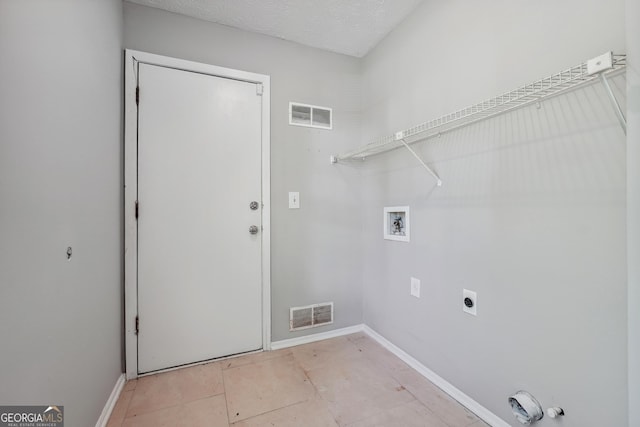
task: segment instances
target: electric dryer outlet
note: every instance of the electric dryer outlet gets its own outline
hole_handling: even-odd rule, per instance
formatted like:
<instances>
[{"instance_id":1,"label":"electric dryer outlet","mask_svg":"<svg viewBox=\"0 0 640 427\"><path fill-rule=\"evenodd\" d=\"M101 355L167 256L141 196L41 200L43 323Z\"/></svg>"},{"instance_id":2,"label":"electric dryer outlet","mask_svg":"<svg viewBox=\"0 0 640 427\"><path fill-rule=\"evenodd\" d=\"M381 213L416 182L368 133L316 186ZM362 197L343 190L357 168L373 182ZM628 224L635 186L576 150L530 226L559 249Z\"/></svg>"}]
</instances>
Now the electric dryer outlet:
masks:
<instances>
[{"instance_id":1,"label":"electric dryer outlet","mask_svg":"<svg viewBox=\"0 0 640 427\"><path fill-rule=\"evenodd\" d=\"M477 293L463 288L463 311L469 314L476 316L477 314Z\"/></svg>"}]
</instances>

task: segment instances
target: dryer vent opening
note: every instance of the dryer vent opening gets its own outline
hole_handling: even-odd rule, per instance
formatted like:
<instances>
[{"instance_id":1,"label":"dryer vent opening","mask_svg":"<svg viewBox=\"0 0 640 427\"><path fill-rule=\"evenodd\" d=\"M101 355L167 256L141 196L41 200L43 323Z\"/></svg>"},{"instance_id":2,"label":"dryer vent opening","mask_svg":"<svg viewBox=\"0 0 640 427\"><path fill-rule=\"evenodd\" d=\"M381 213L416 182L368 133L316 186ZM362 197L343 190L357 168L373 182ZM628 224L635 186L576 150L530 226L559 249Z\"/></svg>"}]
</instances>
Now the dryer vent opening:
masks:
<instances>
[{"instance_id":1,"label":"dryer vent opening","mask_svg":"<svg viewBox=\"0 0 640 427\"><path fill-rule=\"evenodd\" d=\"M333 302L317 304L307 306L290 308L290 331L294 331L304 329L320 326L333 323Z\"/></svg>"}]
</instances>

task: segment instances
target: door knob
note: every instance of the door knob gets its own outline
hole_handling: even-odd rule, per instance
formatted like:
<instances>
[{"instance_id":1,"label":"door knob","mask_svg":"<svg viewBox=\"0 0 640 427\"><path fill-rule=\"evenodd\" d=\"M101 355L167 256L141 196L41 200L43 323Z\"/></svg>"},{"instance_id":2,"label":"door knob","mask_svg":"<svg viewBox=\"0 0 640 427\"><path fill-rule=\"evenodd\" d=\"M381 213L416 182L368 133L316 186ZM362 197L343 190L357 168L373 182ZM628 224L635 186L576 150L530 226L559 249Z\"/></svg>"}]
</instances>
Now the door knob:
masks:
<instances>
[{"instance_id":1,"label":"door knob","mask_svg":"<svg viewBox=\"0 0 640 427\"><path fill-rule=\"evenodd\" d=\"M251 225L249 228L249 233L254 235L258 233L258 227L255 225Z\"/></svg>"}]
</instances>

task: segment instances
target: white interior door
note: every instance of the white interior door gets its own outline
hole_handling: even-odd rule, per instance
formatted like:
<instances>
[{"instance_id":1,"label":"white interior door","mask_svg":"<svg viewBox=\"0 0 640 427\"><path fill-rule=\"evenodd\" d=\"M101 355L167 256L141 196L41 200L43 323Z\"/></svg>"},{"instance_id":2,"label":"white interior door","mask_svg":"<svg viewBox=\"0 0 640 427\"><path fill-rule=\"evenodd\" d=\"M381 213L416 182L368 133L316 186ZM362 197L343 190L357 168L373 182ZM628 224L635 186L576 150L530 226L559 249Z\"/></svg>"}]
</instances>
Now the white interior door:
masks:
<instances>
[{"instance_id":1,"label":"white interior door","mask_svg":"<svg viewBox=\"0 0 640 427\"><path fill-rule=\"evenodd\" d=\"M261 222L261 101L256 84L203 74L141 63L138 74L139 96L138 119L138 311L139 321L138 344L138 372L143 373L262 348ZM249 208L252 201L259 202L256 210ZM250 226L257 226L258 233L250 234Z\"/></svg>"}]
</instances>

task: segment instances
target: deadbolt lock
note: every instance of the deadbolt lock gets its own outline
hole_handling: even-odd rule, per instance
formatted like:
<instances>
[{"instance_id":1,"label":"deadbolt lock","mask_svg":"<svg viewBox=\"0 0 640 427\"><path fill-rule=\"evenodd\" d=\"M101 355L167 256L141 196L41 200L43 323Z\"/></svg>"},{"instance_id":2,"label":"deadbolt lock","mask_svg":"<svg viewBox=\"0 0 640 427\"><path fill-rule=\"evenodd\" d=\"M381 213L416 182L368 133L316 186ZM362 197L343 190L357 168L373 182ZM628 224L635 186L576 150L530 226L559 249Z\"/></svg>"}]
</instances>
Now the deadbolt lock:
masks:
<instances>
[{"instance_id":1,"label":"deadbolt lock","mask_svg":"<svg viewBox=\"0 0 640 427\"><path fill-rule=\"evenodd\" d=\"M252 201L249 206L251 210L257 210L259 207L259 203L256 201Z\"/></svg>"}]
</instances>

